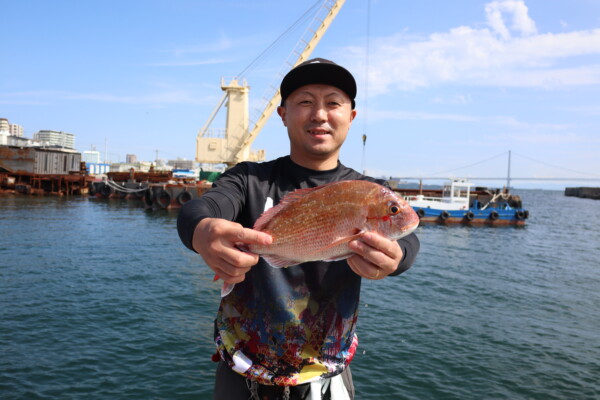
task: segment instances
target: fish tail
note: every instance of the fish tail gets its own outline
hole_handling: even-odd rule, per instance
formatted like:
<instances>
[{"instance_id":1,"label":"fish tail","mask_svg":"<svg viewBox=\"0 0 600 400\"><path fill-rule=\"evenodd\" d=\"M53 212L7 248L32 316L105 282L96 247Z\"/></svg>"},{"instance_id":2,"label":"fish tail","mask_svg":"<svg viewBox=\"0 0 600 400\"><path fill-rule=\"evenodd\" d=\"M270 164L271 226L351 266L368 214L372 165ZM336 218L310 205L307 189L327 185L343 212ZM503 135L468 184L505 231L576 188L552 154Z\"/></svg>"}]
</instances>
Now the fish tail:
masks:
<instances>
[{"instance_id":1,"label":"fish tail","mask_svg":"<svg viewBox=\"0 0 600 400\"><path fill-rule=\"evenodd\" d=\"M221 296L222 298L228 295L233 289L235 285L236 284L232 284L226 283L224 281L221 291Z\"/></svg>"}]
</instances>

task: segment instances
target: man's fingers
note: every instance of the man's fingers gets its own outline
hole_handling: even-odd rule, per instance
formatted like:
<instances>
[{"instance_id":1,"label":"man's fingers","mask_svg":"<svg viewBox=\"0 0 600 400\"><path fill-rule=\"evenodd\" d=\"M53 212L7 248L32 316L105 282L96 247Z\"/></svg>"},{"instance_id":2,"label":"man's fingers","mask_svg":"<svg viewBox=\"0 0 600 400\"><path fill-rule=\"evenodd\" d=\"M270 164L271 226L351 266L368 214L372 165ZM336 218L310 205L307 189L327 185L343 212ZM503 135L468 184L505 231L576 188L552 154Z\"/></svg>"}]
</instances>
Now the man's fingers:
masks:
<instances>
[{"instance_id":1,"label":"man's fingers","mask_svg":"<svg viewBox=\"0 0 600 400\"><path fill-rule=\"evenodd\" d=\"M245 275L259 260L259 256L253 253L239 250L250 244L256 244L267 245L272 243L272 239L269 234L244 227L238 223L218 218L204 218L195 228L193 240L193 247L204 259L207 265L226 283L238 283L244 280Z\"/></svg>"},{"instance_id":2,"label":"man's fingers","mask_svg":"<svg viewBox=\"0 0 600 400\"><path fill-rule=\"evenodd\" d=\"M375 264L377 266L384 264L389 263L390 257L379 249L371 246L366 242L361 241L363 240L356 240L351 242L350 242L349 246L355 253L371 263Z\"/></svg>"},{"instance_id":3,"label":"man's fingers","mask_svg":"<svg viewBox=\"0 0 600 400\"><path fill-rule=\"evenodd\" d=\"M402 250L396 241L390 240L380 235L370 232L359 239L349 243L349 247L356 255L351 257L348 262L353 271L363 277L375 280L381 279L386 276L395 271L403 255Z\"/></svg>"},{"instance_id":4,"label":"man's fingers","mask_svg":"<svg viewBox=\"0 0 600 400\"><path fill-rule=\"evenodd\" d=\"M366 260L358 255L356 255L349 258L347 262L350 267L356 274L369 279L376 280L384 278L387 274L380 268L376 265Z\"/></svg>"},{"instance_id":5,"label":"man's fingers","mask_svg":"<svg viewBox=\"0 0 600 400\"><path fill-rule=\"evenodd\" d=\"M380 235L370 232L368 232L360 238L360 241L364 243L370 247L375 249L380 252L384 253L387 257L393 258L396 256L397 250L398 245L396 241L392 241ZM362 247L366 249L365 245Z\"/></svg>"},{"instance_id":6,"label":"man's fingers","mask_svg":"<svg viewBox=\"0 0 600 400\"><path fill-rule=\"evenodd\" d=\"M259 262L259 256L253 253L245 252L238 249L235 246L224 249L221 253L220 258L224 263L224 267L232 266L230 268L248 269ZM235 271L233 269L227 268L226 272L230 274L235 274Z\"/></svg>"},{"instance_id":7,"label":"man's fingers","mask_svg":"<svg viewBox=\"0 0 600 400\"><path fill-rule=\"evenodd\" d=\"M268 245L272 243L272 238L269 234L252 229L240 227L237 231L232 233L235 235L232 239L237 242L248 244L253 244Z\"/></svg>"}]
</instances>

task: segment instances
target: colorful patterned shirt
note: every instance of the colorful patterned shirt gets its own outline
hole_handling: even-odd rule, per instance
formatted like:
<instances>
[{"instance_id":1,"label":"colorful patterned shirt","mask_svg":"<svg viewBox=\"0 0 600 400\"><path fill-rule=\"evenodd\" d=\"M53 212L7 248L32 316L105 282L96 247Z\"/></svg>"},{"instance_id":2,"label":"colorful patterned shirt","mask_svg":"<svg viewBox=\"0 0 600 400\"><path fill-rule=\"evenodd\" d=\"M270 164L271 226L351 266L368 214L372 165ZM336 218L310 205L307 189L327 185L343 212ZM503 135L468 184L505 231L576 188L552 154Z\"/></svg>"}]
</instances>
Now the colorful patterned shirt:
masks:
<instances>
[{"instance_id":1,"label":"colorful patterned shirt","mask_svg":"<svg viewBox=\"0 0 600 400\"><path fill-rule=\"evenodd\" d=\"M233 370L262 384L275 385L296 385L339 374L351 361L358 343L355 332L358 314L361 278L352 271L345 260L332 262L311 262L280 269L271 267L262 259L251 269L242 283L236 284L232 292L222 299L215 322L215 341L220 354ZM359 179L383 183L339 164L335 169L327 171L314 171L295 165L288 156L264 163L241 163L224 173L209 191L200 198L185 204L178 220L179 233L184 243L191 249L191 233L198 222L205 217L217 217L235 221L250 229L265 209L277 204L288 193L296 189L313 187L340 180ZM395 273L399 274L410 267L419 248L418 238L413 234L399 240L406 256Z\"/></svg>"}]
</instances>

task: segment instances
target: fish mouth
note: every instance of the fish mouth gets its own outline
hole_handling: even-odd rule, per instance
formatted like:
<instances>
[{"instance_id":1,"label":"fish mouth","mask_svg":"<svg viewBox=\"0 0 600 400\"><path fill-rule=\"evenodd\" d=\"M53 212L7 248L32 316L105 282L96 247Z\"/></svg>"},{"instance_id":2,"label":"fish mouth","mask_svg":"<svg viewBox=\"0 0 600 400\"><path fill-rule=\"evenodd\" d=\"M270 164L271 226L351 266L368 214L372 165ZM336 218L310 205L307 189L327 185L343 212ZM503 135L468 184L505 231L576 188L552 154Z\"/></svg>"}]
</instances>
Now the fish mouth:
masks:
<instances>
[{"instance_id":1,"label":"fish mouth","mask_svg":"<svg viewBox=\"0 0 600 400\"><path fill-rule=\"evenodd\" d=\"M419 225L419 221L417 219L417 221L405 228L398 236L393 239L396 240L397 240L406 236L412 233Z\"/></svg>"}]
</instances>

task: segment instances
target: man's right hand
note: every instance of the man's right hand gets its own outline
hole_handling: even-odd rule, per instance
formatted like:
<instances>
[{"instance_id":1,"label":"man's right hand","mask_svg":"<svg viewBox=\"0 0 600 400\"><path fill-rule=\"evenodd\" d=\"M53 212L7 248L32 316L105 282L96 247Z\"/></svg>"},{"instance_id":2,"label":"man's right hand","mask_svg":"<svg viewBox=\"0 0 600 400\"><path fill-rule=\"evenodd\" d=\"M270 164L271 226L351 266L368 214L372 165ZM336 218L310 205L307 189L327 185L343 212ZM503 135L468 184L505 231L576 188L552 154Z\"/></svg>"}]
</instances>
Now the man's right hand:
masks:
<instances>
[{"instance_id":1,"label":"man's right hand","mask_svg":"<svg viewBox=\"0 0 600 400\"><path fill-rule=\"evenodd\" d=\"M272 243L272 237L266 233L247 228L237 223L219 218L204 218L195 228L192 241L192 245L195 251L201 255L206 263L224 282L232 284L242 282L245 278L245 274L259 261L259 255L242 251L237 248L236 244L258 244L267 245Z\"/></svg>"}]
</instances>

